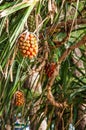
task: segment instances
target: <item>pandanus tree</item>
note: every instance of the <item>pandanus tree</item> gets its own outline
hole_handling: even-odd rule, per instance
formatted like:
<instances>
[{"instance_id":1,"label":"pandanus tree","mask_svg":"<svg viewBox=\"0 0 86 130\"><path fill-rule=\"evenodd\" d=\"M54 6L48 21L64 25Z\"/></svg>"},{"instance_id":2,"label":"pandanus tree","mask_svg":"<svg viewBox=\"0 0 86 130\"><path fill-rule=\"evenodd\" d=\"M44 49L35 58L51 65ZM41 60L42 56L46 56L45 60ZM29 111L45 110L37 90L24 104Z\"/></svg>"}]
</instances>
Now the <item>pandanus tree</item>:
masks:
<instances>
[{"instance_id":1,"label":"pandanus tree","mask_svg":"<svg viewBox=\"0 0 86 130\"><path fill-rule=\"evenodd\" d=\"M14 127L15 117L21 112L21 118L26 124L30 123L31 130L75 130L85 130L86 128L86 1L84 0L12 0L2 0L0 3L0 124L1 130L4 130L6 126L10 124L12 130Z\"/></svg>"}]
</instances>

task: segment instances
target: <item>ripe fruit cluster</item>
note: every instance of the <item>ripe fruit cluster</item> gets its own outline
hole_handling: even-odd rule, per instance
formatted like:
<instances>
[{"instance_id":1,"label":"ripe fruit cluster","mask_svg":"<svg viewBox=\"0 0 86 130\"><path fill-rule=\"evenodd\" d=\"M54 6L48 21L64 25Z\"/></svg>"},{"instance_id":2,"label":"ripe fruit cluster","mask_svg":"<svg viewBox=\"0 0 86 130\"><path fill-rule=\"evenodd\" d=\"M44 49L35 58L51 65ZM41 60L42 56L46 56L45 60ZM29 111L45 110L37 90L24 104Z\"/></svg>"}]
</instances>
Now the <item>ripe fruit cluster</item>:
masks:
<instances>
[{"instance_id":1,"label":"ripe fruit cluster","mask_svg":"<svg viewBox=\"0 0 86 130\"><path fill-rule=\"evenodd\" d=\"M56 64L52 62L53 63L48 64L50 63L46 64L45 68L45 72L49 78L51 77L55 70L56 66Z\"/></svg>"},{"instance_id":2,"label":"ripe fruit cluster","mask_svg":"<svg viewBox=\"0 0 86 130\"><path fill-rule=\"evenodd\" d=\"M18 106L22 106L24 104L25 100L24 95L22 91L17 91L15 94L15 105Z\"/></svg>"},{"instance_id":3,"label":"ripe fruit cluster","mask_svg":"<svg viewBox=\"0 0 86 130\"><path fill-rule=\"evenodd\" d=\"M33 33L25 32L21 34L18 40L18 46L21 53L24 57L29 57L31 59L37 56L38 50L38 45L37 38Z\"/></svg>"}]
</instances>

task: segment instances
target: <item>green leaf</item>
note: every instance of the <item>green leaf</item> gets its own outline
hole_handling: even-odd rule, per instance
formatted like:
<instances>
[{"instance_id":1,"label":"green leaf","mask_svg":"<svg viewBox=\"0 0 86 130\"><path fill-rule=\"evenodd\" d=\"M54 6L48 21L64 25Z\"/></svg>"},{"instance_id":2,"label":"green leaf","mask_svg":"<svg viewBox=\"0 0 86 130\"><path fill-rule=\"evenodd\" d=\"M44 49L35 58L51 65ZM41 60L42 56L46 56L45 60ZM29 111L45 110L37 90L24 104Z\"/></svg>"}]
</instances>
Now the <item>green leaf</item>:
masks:
<instances>
[{"instance_id":1,"label":"green leaf","mask_svg":"<svg viewBox=\"0 0 86 130\"><path fill-rule=\"evenodd\" d=\"M86 86L84 86L80 87L77 91L76 89L75 92L73 92L70 96L70 98L73 98L79 94L80 94L84 91L86 91Z\"/></svg>"},{"instance_id":2,"label":"green leaf","mask_svg":"<svg viewBox=\"0 0 86 130\"><path fill-rule=\"evenodd\" d=\"M0 18L7 16L17 11L27 7L29 6L33 6L29 3L31 2L20 2L22 3L18 3L18 4L13 6L6 9L1 12L0 13ZM34 6L34 3L33 4Z\"/></svg>"}]
</instances>

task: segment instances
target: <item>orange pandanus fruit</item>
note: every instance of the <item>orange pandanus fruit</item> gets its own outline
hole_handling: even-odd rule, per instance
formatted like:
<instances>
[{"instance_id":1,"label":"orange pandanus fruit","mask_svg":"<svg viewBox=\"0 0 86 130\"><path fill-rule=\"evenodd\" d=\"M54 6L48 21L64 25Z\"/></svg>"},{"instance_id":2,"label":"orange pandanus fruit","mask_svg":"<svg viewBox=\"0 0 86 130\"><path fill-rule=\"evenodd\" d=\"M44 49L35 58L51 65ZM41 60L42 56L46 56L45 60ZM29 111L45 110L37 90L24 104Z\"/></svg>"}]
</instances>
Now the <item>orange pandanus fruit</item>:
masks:
<instances>
[{"instance_id":1,"label":"orange pandanus fruit","mask_svg":"<svg viewBox=\"0 0 86 130\"><path fill-rule=\"evenodd\" d=\"M33 58L37 56L38 50L38 41L36 35L32 33L26 32L25 32L21 34L18 40L18 46L21 53L24 57L28 57L32 59Z\"/></svg>"},{"instance_id":2,"label":"orange pandanus fruit","mask_svg":"<svg viewBox=\"0 0 86 130\"><path fill-rule=\"evenodd\" d=\"M16 91L15 95L14 93L15 99L15 104L16 106L20 106L24 105L25 101L24 95L22 91Z\"/></svg>"}]
</instances>

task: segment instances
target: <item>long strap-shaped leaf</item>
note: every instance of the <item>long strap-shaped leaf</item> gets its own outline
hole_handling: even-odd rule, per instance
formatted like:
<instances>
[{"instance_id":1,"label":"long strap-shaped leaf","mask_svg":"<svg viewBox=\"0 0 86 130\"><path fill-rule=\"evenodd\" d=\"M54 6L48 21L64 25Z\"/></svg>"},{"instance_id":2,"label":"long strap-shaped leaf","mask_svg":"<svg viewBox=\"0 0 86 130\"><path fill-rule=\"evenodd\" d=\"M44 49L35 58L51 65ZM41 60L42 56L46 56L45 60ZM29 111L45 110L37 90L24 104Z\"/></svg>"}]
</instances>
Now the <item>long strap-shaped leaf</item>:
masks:
<instances>
[{"instance_id":1,"label":"long strap-shaped leaf","mask_svg":"<svg viewBox=\"0 0 86 130\"><path fill-rule=\"evenodd\" d=\"M31 1L23 2L22 2L18 4L13 6L6 9L0 13L0 18L7 16L17 11L27 7L30 6L34 6L36 4L37 0L32 0L34 1L29 0Z\"/></svg>"}]
</instances>

